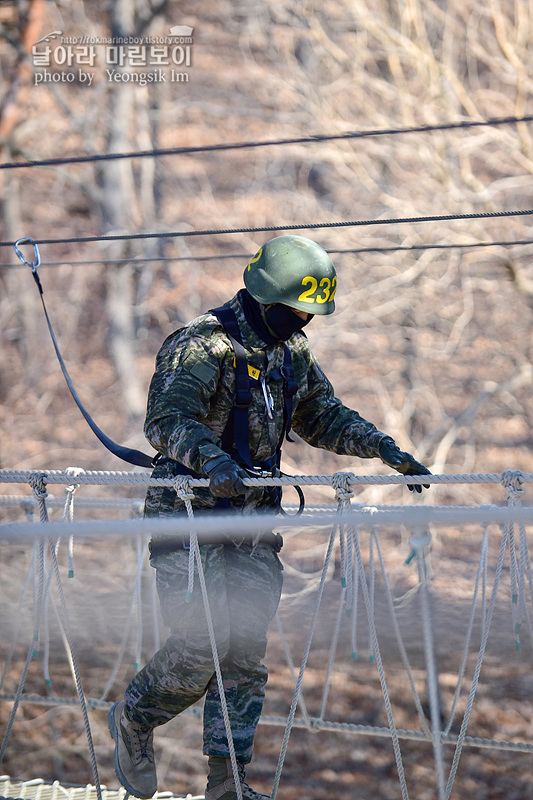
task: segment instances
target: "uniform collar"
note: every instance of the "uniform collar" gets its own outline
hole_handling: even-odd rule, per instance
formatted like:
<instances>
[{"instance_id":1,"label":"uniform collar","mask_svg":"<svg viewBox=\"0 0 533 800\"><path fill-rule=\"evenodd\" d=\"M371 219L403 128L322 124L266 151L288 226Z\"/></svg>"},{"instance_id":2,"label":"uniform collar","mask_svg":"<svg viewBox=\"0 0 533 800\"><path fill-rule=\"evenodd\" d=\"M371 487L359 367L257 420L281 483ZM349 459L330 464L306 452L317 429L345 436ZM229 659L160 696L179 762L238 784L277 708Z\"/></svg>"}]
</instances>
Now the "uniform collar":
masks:
<instances>
[{"instance_id":1,"label":"uniform collar","mask_svg":"<svg viewBox=\"0 0 533 800\"><path fill-rule=\"evenodd\" d=\"M266 342L250 323L245 312L241 293L247 290L241 290L226 304L232 308L236 315L243 339L243 343L246 349L257 350L264 350L280 344L271 336L271 344ZM268 331L265 324L265 330Z\"/></svg>"},{"instance_id":2,"label":"uniform collar","mask_svg":"<svg viewBox=\"0 0 533 800\"><path fill-rule=\"evenodd\" d=\"M264 316L263 309L259 302L252 297L247 289L243 289L238 293L239 299L243 309L244 315L248 323L253 330L263 341L266 345L276 345L279 339L267 325Z\"/></svg>"}]
</instances>

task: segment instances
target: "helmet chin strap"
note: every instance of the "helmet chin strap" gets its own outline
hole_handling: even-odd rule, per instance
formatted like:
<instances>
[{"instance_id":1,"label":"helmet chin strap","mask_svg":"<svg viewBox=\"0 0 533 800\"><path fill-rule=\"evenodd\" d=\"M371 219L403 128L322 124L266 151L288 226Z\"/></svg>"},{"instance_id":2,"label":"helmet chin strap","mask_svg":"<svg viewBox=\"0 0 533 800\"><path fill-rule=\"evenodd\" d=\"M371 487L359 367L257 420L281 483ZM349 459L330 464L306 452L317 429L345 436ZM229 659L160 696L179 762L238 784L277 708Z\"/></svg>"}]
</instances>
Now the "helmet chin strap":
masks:
<instances>
[{"instance_id":1,"label":"helmet chin strap","mask_svg":"<svg viewBox=\"0 0 533 800\"><path fill-rule=\"evenodd\" d=\"M311 320L313 315L309 313L306 320L302 319L291 307L278 303L262 306L265 323L272 334L277 338L285 342L295 333L302 330Z\"/></svg>"}]
</instances>

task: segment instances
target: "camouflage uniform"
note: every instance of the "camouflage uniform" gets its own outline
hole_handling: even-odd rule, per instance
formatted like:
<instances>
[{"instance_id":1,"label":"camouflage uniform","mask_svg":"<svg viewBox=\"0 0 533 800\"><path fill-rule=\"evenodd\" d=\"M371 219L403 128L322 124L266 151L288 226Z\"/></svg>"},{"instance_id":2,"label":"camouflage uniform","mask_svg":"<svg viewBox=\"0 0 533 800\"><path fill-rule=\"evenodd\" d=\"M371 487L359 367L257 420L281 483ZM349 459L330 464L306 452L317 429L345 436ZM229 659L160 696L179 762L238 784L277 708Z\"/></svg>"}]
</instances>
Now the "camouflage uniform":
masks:
<instances>
[{"instance_id":1,"label":"camouflage uniform","mask_svg":"<svg viewBox=\"0 0 533 800\"><path fill-rule=\"evenodd\" d=\"M149 394L145 432L152 445L170 460L155 467L153 477L169 477L178 474L175 461L186 466L195 476L204 477L203 464L222 455L221 437L233 404L235 388L234 350L217 317L208 312L168 337L159 352ZM263 663L268 625L275 613L281 590L281 565L272 545L236 546L230 543L203 545L201 550L237 757L246 763L251 759L254 734L261 711L267 674ZM129 718L150 728L164 723L205 695L204 726L204 753L227 758L229 754L198 580L192 602L186 604L188 550L181 549L152 557L164 621L171 628L170 638L133 680L124 695ZM306 336L296 332L288 341L298 390L293 399L292 428L310 445L364 458L379 456L378 445L385 435L336 398L331 385L311 353ZM250 452L255 465L261 465L275 453L283 432L283 383L278 374L283 362L282 344L266 345L248 323L238 294L228 304L237 315L248 363L264 376L273 400L272 418L268 415L260 379L250 378L252 401L248 411ZM145 511L148 518L183 512L183 504L172 488L152 487L147 493ZM249 512L274 505L268 489L259 488L230 499L231 507ZM208 489L196 490L195 509L213 509L217 502Z\"/></svg>"}]
</instances>

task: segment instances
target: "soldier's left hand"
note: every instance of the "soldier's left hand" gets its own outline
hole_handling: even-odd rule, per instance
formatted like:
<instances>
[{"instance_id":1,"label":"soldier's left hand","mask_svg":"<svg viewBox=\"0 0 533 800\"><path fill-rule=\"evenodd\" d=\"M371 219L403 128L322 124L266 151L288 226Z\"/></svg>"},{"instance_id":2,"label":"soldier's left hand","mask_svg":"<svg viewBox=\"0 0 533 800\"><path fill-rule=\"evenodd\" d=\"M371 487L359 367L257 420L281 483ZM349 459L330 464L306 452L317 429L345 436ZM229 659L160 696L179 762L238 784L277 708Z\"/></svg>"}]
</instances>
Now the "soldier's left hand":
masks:
<instances>
[{"instance_id":1,"label":"soldier's left hand","mask_svg":"<svg viewBox=\"0 0 533 800\"><path fill-rule=\"evenodd\" d=\"M210 483L209 486L211 493L216 497L225 498L245 494L247 490L242 481L249 477L247 473L241 469L229 456L225 455L211 459L204 464L204 470L209 478Z\"/></svg>"},{"instance_id":2,"label":"soldier's left hand","mask_svg":"<svg viewBox=\"0 0 533 800\"><path fill-rule=\"evenodd\" d=\"M426 468L423 464L415 460L413 456L405 451L401 451L396 444L390 437L386 437L379 443L379 454L383 462L404 475L422 475L431 474L430 470ZM409 491L421 493L423 488L430 489L430 484L408 484Z\"/></svg>"}]
</instances>

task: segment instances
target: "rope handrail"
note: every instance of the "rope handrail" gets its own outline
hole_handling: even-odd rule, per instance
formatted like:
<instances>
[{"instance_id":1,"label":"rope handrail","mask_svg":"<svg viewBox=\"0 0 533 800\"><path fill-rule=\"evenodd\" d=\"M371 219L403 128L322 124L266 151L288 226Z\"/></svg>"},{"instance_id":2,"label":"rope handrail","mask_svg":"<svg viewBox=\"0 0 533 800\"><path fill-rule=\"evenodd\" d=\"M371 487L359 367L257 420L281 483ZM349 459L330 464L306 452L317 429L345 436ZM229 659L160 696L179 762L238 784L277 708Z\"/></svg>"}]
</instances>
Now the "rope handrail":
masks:
<instances>
[{"instance_id":1,"label":"rope handrail","mask_svg":"<svg viewBox=\"0 0 533 800\"><path fill-rule=\"evenodd\" d=\"M347 476L351 485L428 484L436 485L464 483L468 484L501 483L505 473L437 474L419 476L389 475L357 475L347 472L341 474ZM146 486L174 486L174 479L154 478L149 471L123 471L85 470L76 475L76 483L85 484L105 485L111 483L136 484ZM285 475L277 478L248 478L243 481L246 486L260 486L333 485L334 475ZM65 470L16 470L2 469L0 473L0 483L27 483L33 474L45 475L46 484L73 484L72 474ZM208 480L204 478L199 479L189 478L189 485L194 488L204 487L208 486ZM533 473L520 472L520 479L527 484L533 482Z\"/></svg>"},{"instance_id":2,"label":"rope handrail","mask_svg":"<svg viewBox=\"0 0 533 800\"><path fill-rule=\"evenodd\" d=\"M316 514L305 513L298 517L292 515L281 518L275 512L253 516L239 514L201 515L187 520L184 515L159 518L106 521L47 521L47 535L52 536L63 536L65 523L73 535L91 538L107 535L141 535L147 532L185 536L194 535L224 538L228 531L251 537L260 531L268 517L272 524L285 529L311 525L317 521ZM345 512L351 524L393 526L402 525L423 526L453 522L459 524L485 524L489 520L496 524L519 523L531 523L533 519L533 506L513 505L470 507L418 505L390 507L354 504ZM525 473L519 470L508 470L501 473L485 474L404 476L400 475L374 476L357 476L352 473L336 473L332 475L301 475L276 478L249 478L244 480L245 486L330 486L336 489L342 484L351 495L356 486L401 484L500 483L507 487L533 481L533 473ZM135 472L87 471L76 469L76 484L112 484L176 487L175 479L156 479L148 472ZM72 467L62 471L0 470L0 483L27 483L31 485L66 484L71 486L73 482ZM33 522L10 522L0 525L0 537L6 539L34 539L38 536ZM191 492L194 488L208 486L208 479L185 478L184 491ZM320 513L320 525L337 524L338 511Z\"/></svg>"}]
</instances>

